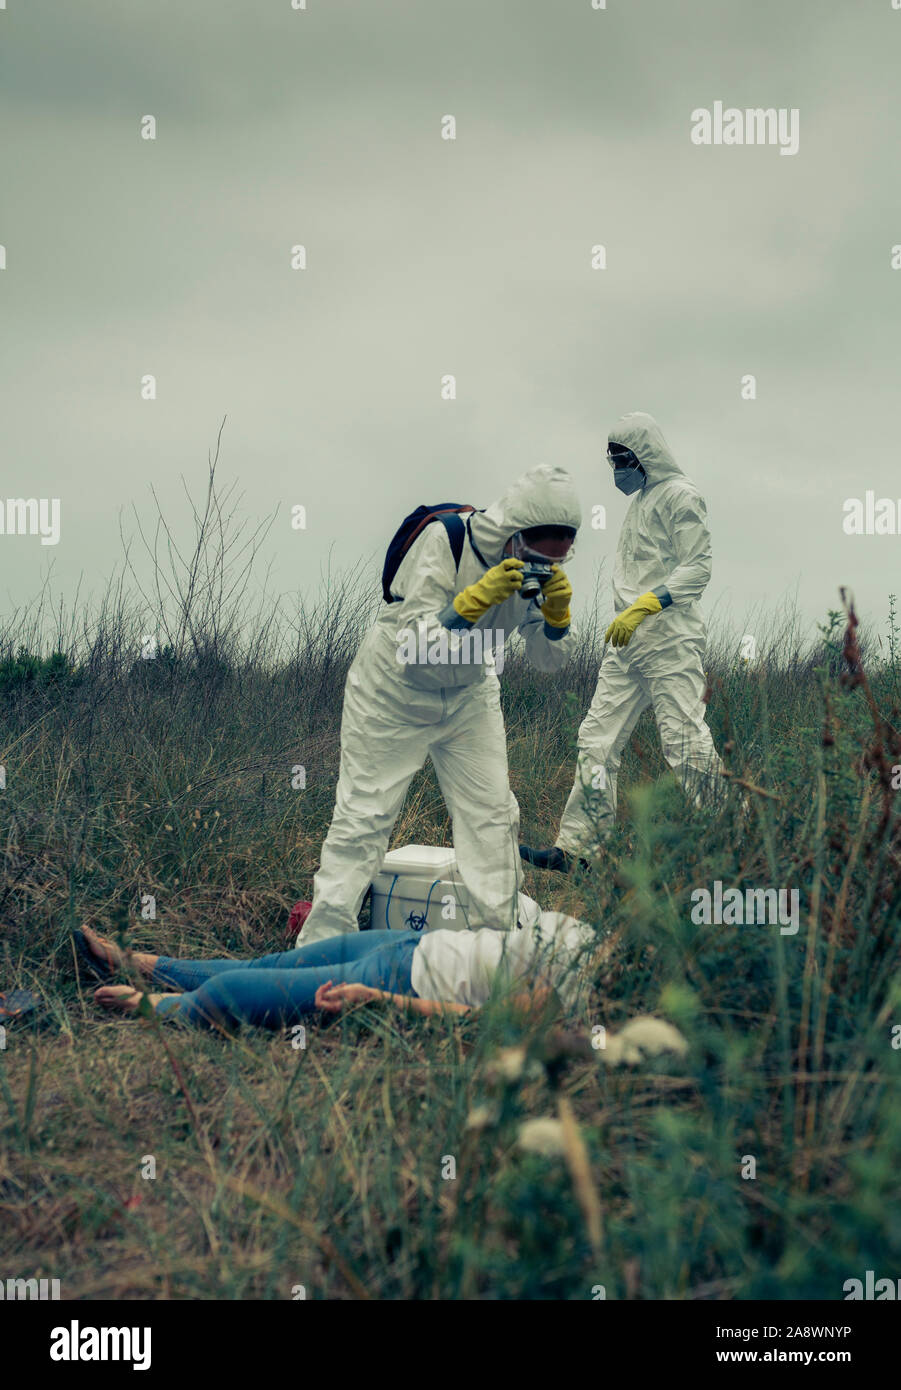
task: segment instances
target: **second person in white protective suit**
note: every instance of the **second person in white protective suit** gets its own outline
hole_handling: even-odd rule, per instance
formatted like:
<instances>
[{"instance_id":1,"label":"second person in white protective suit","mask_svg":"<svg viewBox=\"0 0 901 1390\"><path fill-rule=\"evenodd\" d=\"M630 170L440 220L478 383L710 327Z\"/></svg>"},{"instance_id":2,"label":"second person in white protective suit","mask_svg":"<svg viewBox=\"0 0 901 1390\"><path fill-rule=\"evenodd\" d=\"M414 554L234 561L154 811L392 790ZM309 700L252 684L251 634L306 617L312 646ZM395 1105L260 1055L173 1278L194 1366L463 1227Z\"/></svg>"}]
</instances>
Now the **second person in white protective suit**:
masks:
<instances>
[{"instance_id":1,"label":"second person in white protective suit","mask_svg":"<svg viewBox=\"0 0 901 1390\"><path fill-rule=\"evenodd\" d=\"M615 618L606 633L607 642L592 703L580 727L576 777L563 814L555 846L548 851L521 846L522 858L536 866L567 871L576 858L592 854L611 831L616 813L617 776L623 751L642 711L650 704L656 716L664 757L696 804L722 790L721 764L705 719L703 656L707 632L698 604L711 576L711 548L705 503L697 488L677 464L656 421L643 411L624 415L609 432L608 457L617 489L634 497L625 515L612 574Z\"/></svg>"},{"instance_id":2,"label":"second person in white protective suit","mask_svg":"<svg viewBox=\"0 0 901 1390\"><path fill-rule=\"evenodd\" d=\"M571 655L570 584L558 561L567 557L581 521L581 509L571 476L559 466L538 465L521 477L496 503L469 516L458 566L444 524L428 523L409 548L389 585L398 601L386 605L360 647L346 679L341 734L341 757L335 809L314 882L313 907L297 939L298 945L355 930L363 898L381 863L411 778L430 755L451 818L457 865L470 902L467 927L516 928L521 867L518 852L519 809L509 785L505 731L493 655L515 631L522 635L526 659L541 671L558 671ZM542 585L543 606L518 594L523 582L523 556L553 562L553 572ZM443 656L437 663L409 658L411 649L422 654L431 649Z\"/></svg>"}]
</instances>

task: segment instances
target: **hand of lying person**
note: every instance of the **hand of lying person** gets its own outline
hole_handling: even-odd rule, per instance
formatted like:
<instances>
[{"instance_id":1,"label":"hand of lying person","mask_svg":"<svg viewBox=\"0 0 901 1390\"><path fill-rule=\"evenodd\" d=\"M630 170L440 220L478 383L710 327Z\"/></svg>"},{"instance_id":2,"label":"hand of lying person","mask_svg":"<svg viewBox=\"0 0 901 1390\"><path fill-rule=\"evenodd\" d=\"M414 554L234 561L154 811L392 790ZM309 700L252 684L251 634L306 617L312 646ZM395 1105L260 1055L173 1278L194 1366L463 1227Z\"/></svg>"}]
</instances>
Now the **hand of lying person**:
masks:
<instances>
[{"instance_id":1,"label":"hand of lying person","mask_svg":"<svg viewBox=\"0 0 901 1390\"><path fill-rule=\"evenodd\" d=\"M316 1007L327 1013L340 1013L344 1007L355 1004L379 1001L383 996L382 991L357 983L342 983L335 985L331 980L317 988L315 996Z\"/></svg>"}]
</instances>

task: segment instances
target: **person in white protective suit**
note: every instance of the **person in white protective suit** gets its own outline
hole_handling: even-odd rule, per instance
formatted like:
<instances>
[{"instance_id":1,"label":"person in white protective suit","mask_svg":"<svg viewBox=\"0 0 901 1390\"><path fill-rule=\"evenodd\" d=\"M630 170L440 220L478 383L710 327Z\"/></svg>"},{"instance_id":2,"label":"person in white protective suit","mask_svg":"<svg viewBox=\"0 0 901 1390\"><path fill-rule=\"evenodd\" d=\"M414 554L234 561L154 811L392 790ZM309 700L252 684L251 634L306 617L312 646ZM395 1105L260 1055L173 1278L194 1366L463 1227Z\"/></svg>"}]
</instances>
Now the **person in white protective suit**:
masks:
<instances>
[{"instance_id":1,"label":"person in white protective suit","mask_svg":"<svg viewBox=\"0 0 901 1390\"><path fill-rule=\"evenodd\" d=\"M559 466L538 465L521 477L496 503L469 515L458 566L444 524L428 523L409 548L390 583L390 593L401 601L387 604L360 646L346 680L341 735L341 757L335 809L314 882L313 906L297 938L297 945L356 930L363 898L381 863L411 778L430 755L451 818L458 870L469 899L467 927L516 928L521 867L518 851L519 810L509 784L505 733L494 654L515 631L522 635L526 660L542 671L557 672L573 652L569 610L572 588L558 561L567 558L581 522L581 509L571 476ZM539 561L553 567L541 587L542 602L520 595L525 564ZM440 656L434 664L425 658L428 650Z\"/></svg>"},{"instance_id":2,"label":"person in white protective suit","mask_svg":"<svg viewBox=\"0 0 901 1390\"><path fill-rule=\"evenodd\" d=\"M593 701L579 730L577 774L563 814L555 846L547 851L520 846L523 859L539 867L569 871L575 860L595 852L612 828L616 813L617 776L623 751L642 711L650 704L656 716L664 757L696 804L722 790L721 764L705 719L705 675L702 664L707 632L697 604L711 576L711 548L705 503L697 488L677 464L656 421L648 414L636 412L624 415L609 432L608 455L617 489L634 496L625 516L615 560L613 586L615 618L605 634L606 644Z\"/></svg>"}]
</instances>

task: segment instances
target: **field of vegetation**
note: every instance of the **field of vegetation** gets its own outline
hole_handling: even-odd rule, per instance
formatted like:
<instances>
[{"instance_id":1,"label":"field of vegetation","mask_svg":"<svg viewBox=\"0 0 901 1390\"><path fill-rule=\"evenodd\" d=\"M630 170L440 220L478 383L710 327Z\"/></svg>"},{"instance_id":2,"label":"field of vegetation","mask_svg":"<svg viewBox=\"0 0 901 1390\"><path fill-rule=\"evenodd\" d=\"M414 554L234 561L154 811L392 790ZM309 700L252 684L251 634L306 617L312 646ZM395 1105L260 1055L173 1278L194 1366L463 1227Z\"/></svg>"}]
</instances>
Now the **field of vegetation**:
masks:
<instances>
[{"instance_id":1,"label":"field of vegetation","mask_svg":"<svg viewBox=\"0 0 901 1390\"><path fill-rule=\"evenodd\" d=\"M881 634L833 611L811 644L791 621L757 623L758 655L749 665L723 636L711 643L708 719L737 789L720 807L692 808L667 773L653 721L643 716L623 761L618 828L589 874L568 878L527 870L528 893L594 923L603 946L582 1015L522 1027L501 1001L466 1021L408 1019L373 1006L308 1026L305 1039L248 1031L233 1039L100 1012L76 967L71 931L86 920L134 947L174 954L258 954L282 946L291 903L308 896L333 803L343 676L377 599L370 574L347 575L304 606L249 598L259 547L213 490L198 511L196 545L181 553L162 520L145 534L156 563L154 588L142 591L130 564L94 611L35 605L0 628L0 949L0 987L38 991L47 1009L41 1027L10 1026L0 1049L0 1251L6 1275L59 1278L63 1298L594 1299L841 1299L845 1279L901 1271L898 1154L901 1150L901 788L901 656L893 623ZM589 628L563 677L537 675L513 657L502 677L511 769L527 842L550 843L572 778L576 731L596 680L600 633ZM694 925L690 893L719 881L728 886L799 889L801 927ZM591 1043L596 1024L615 1034L636 1015L656 1015L677 1029L688 1049L624 1063ZM450 843L449 823L430 767L414 780L392 842Z\"/></svg>"}]
</instances>

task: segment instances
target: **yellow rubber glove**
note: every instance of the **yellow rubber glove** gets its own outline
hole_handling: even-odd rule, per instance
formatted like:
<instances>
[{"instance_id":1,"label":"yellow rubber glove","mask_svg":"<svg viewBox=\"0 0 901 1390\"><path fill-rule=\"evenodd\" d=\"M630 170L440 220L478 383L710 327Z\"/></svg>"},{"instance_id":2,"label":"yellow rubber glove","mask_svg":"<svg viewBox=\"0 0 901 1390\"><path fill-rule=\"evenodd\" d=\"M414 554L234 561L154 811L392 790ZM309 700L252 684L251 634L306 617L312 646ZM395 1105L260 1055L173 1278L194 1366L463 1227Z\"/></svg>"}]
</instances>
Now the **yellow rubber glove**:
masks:
<instances>
[{"instance_id":1,"label":"yellow rubber glove","mask_svg":"<svg viewBox=\"0 0 901 1390\"><path fill-rule=\"evenodd\" d=\"M453 600L453 607L460 616L473 624L491 607L504 601L521 587L523 576L523 561L508 556L499 564L488 570L478 581L462 590Z\"/></svg>"},{"instance_id":2,"label":"yellow rubber glove","mask_svg":"<svg viewBox=\"0 0 901 1390\"><path fill-rule=\"evenodd\" d=\"M570 606L573 590L564 570L555 563L552 567L554 574L542 587L544 602L541 609L544 619L550 626L564 628L569 626L571 621Z\"/></svg>"},{"instance_id":3,"label":"yellow rubber glove","mask_svg":"<svg viewBox=\"0 0 901 1390\"><path fill-rule=\"evenodd\" d=\"M628 645L636 629L647 616L660 612L662 608L661 602L653 592L648 591L631 604L625 611L616 617L605 633L605 641L610 641L614 647L624 647Z\"/></svg>"}]
</instances>

